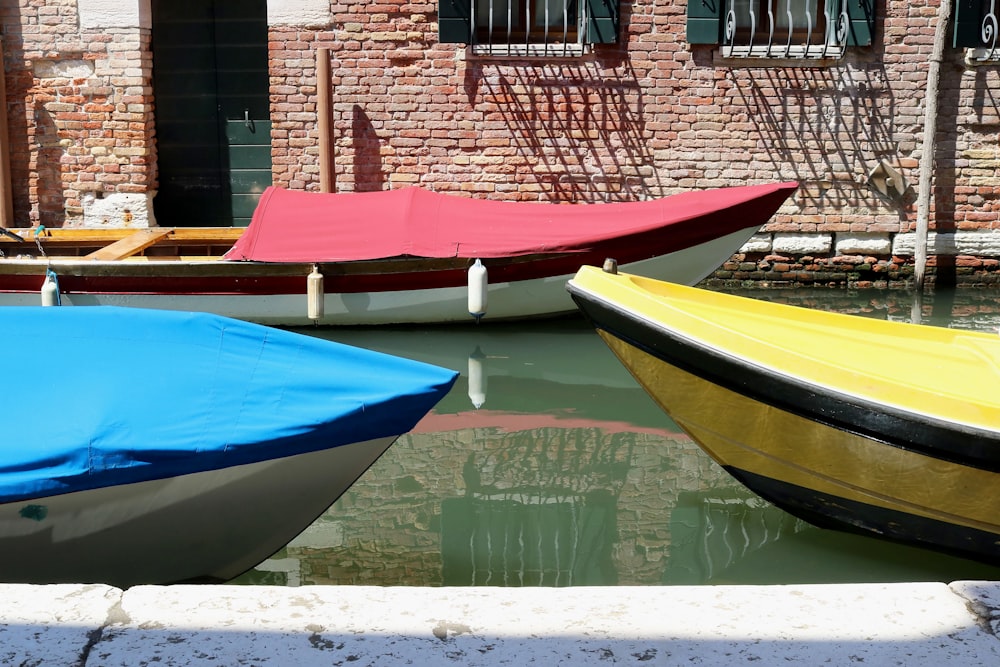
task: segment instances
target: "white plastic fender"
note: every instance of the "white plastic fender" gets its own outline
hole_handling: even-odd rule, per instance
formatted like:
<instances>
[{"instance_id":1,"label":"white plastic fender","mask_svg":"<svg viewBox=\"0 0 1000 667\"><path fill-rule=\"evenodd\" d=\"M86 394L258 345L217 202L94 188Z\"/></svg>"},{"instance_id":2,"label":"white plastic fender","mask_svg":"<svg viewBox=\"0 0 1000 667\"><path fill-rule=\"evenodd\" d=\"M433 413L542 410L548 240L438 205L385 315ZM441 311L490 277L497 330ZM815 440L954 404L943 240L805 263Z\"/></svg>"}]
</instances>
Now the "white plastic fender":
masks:
<instances>
[{"instance_id":1,"label":"white plastic fender","mask_svg":"<svg viewBox=\"0 0 1000 667\"><path fill-rule=\"evenodd\" d=\"M310 320L316 321L322 319L324 315L325 298L324 289L324 277L315 264L307 279L307 315Z\"/></svg>"},{"instance_id":2,"label":"white plastic fender","mask_svg":"<svg viewBox=\"0 0 1000 667\"><path fill-rule=\"evenodd\" d=\"M60 295L57 277L53 272L48 271L44 280L40 291L41 297L41 306L56 306L61 305Z\"/></svg>"},{"instance_id":3,"label":"white plastic fender","mask_svg":"<svg viewBox=\"0 0 1000 667\"><path fill-rule=\"evenodd\" d=\"M468 312L478 321L482 316L486 314L487 308L488 274L486 267L481 262L478 257L473 264L469 267L468 274Z\"/></svg>"}]
</instances>

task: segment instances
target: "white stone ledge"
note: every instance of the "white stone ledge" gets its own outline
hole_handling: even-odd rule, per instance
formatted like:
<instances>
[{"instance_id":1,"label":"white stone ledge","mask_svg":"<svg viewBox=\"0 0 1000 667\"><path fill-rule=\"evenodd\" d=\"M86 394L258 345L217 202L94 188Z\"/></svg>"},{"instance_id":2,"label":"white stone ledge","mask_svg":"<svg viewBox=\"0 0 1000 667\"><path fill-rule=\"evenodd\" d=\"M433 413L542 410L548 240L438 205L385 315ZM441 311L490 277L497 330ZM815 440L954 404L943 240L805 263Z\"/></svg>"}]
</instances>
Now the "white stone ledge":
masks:
<instances>
[{"instance_id":1,"label":"white stone ledge","mask_svg":"<svg viewBox=\"0 0 1000 667\"><path fill-rule=\"evenodd\" d=\"M836 233L835 238L835 250L838 255L889 255L892 249L892 241L889 233Z\"/></svg>"},{"instance_id":2,"label":"white stone ledge","mask_svg":"<svg viewBox=\"0 0 1000 667\"><path fill-rule=\"evenodd\" d=\"M100 585L24 586L0 584L0 663L85 667L133 664L172 666L253 664L259 666L355 664L384 666L461 664L469 666L520 665L660 665L895 664L960 667L1000 664L1000 642L996 635L1000 611L1000 584L993 582L957 582L951 585L935 583L836 585L560 588L282 587L216 586L137 587L124 591Z\"/></svg>"},{"instance_id":3,"label":"white stone ledge","mask_svg":"<svg viewBox=\"0 0 1000 667\"><path fill-rule=\"evenodd\" d=\"M772 252L779 254L789 254L812 255L816 254L825 255L830 253L833 245L832 235L827 233L800 234L788 233L775 233L772 240Z\"/></svg>"},{"instance_id":4,"label":"white stone ledge","mask_svg":"<svg viewBox=\"0 0 1000 667\"><path fill-rule=\"evenodd\" d=\"M940 233L932 232L928 233L928 255L970 255L980 257L1000 257L1000 231L988 230L980 231L959 231L952 233ZM899 256L909 256L915 254L916 242L916 234L911 232L898 234L894 237L892 253Z\"/></svg>"}]
</instances>

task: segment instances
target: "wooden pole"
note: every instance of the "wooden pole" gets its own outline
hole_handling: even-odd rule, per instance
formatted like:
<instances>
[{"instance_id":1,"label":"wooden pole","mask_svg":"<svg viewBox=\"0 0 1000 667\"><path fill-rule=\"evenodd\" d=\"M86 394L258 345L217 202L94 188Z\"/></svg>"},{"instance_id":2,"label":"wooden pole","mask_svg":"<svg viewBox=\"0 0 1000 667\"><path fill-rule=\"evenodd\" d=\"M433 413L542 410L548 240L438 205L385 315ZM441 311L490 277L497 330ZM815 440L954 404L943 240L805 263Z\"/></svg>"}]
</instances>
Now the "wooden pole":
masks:
<instances>
[{"instance_id":1,"label":"wooden pole","mask_svg":"<svg viewBox=\"0 0 1000 667\"><path fill-rule=\"evenodd\" d=\"M10 153L5 81L3 52L4 42L0 37L0 228L9 228L14 227L12 187L10 168Z\"/></svg>"},{"instance_id":2,"label":"wooden pole","mask_svg":"<svg viewBox=\"0 0 1000 667\"><path fill-rule=\"evenodd\" d=\"M932 179L934 168L934 150L937 126L940 73L940 67L943 57L951 8L951 0L941 0L938 10L933 49L929 63L928 76L925 94L925 108L923 142L919 178L914 270L915 288L918 293L923 291L927 254L930 204L932 192Z\"/></svg>"},{"instance_id":3,"label":"wooden pole","mask_svg":"<svg viewBox=\"0 0 1000 667\"><path fill-rule=\"evenodd\" d=\"M333 162L332 129L332 108L330 50L324 47L318 49L317 58L317 109L319 132L320 171L320 192L333 192L335 188L335 168Z\"/></svg>"}]
</instances>

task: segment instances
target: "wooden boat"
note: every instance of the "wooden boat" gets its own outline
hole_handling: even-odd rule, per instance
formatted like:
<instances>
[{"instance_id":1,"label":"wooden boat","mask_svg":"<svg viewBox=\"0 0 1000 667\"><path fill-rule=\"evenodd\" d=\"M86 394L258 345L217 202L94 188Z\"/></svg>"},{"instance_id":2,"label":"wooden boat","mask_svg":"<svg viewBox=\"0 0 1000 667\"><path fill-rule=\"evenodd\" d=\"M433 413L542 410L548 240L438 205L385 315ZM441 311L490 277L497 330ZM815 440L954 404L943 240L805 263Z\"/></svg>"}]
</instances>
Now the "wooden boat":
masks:
<instances>
[{"instance_id":1,"label":"wooden boat","mask_svg":"<svg viewBox=\"0 0 1000 667\"><path fill-rule=\"evenodd\" d=\"M612 255L633 271L691 284L703 279L735 252L766 222L796 188L793 182L680 193L654 201L584 205L495 202L434 193L416 188L370 193L321 194L269 188L263 195L247 229L195 228L7 230L0 238L0 305L36 305L43 290L64 305L114 305L204 311L272 325L354 325L466 321L486 314L490 320L551 316L575 311L563 286L581 264L599 264Z\"/></svg>"},{"instance_id":2,"label":"wooden boat","mask_svg":"<svg viewBox=\"0 0 1000 667\"><path fill-rule=\"evenodd\" d=\"M568 286L571 296L616 355L671 418L744 485L781 508L816 525L864 533L997 563L1000 557L1000 336L823 312L707 291L583 266Z\"/></svg>"},{"instance_id":3,"label":"wooden boat","mask_svg":"<svg viewBox=\"0 0 1000 667\"><path fill-rule=\"evenodd\" d=\"M408 432L452 386L457 374L439 367L211 314L116 308L44 308L39 306L0 308L0 324L9 345L4 367L8 382L7 403L25 411L6 421L0 455L0 582L100 582L119 586L229 580L275 553L327 509L402 434Z\"/></svg>"}]
</instances>

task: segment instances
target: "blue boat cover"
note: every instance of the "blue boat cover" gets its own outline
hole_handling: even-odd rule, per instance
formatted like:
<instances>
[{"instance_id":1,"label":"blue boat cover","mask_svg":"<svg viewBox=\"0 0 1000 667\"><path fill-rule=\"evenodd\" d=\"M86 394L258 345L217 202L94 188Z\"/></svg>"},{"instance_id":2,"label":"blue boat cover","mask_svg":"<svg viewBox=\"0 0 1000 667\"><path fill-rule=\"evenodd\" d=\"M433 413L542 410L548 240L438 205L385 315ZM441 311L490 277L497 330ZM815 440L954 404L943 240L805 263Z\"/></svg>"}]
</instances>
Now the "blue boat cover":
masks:
<instances>
[{"instance_id":1,"label":"blue boat cover","mask_svg":"<svg viewBox=\"0 0 1000 667\"><path fill-rule=\"evenodd\" d=\"M455 371L291 332L209 314L108 307L38 307L0 307L0 327L7 345L3 363L7 412L0 443L0 502L10 502L239 465L406 433L447 393L457 377Z\"/></svg>"}]
</instances>

